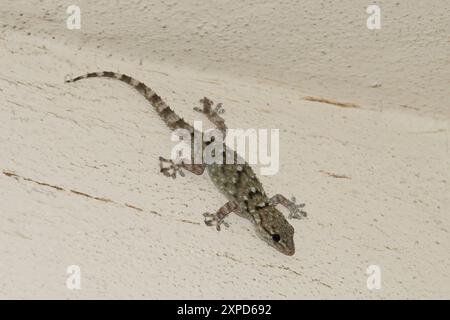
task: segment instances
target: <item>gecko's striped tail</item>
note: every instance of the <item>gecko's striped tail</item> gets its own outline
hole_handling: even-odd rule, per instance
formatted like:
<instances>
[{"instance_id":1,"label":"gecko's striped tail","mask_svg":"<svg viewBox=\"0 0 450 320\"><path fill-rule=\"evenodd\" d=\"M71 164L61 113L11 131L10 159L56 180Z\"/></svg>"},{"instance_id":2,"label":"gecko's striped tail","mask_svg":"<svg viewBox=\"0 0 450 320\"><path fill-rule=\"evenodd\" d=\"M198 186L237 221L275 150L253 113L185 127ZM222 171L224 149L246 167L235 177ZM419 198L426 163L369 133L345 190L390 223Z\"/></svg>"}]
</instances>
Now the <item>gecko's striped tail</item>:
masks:
<instances>
[{"instance_id":1,"label":"gecko's striped tail","mask_svg":"<svg viewBox=\"0 0 450 320\"><path fill-rule=\"evenodd\" d=\"M155 93L152 89L143 83L127 75L108 71L102 72L94 72L85 74L69 80L64 81L67 83L70 82L74 82L83 79L97 77L102 77L113 78L124 82L132 86L144 96L151 104L154 108L158 114L168 126L172 130L180 128L186 129L192 132L193 129L191 125L190 125L181 118L162 100L160 96Z\"/></svg>"}]
</instances>

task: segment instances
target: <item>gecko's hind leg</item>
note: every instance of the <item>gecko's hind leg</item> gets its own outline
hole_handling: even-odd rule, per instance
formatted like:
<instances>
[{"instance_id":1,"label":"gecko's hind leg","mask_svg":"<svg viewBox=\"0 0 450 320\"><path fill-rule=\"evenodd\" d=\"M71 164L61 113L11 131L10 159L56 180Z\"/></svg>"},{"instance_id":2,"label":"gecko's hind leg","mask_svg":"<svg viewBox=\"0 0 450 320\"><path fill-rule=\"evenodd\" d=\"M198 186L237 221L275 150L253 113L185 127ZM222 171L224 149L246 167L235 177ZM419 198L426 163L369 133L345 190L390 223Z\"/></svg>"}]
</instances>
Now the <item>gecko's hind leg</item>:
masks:
<instances>
[{"instance_id":1,"label":"gecko's hind leg","mask_svg":"<svg viewBox=\"0 0 450 320\"><path fill-rule=\"evenodd\" d=\"M291 200L289 200L281 194L277 194L270 199L271 204L275 206L276 205L280 204L287 208L290 212L288 217L290 218L301 219L307 216L307 213L301 209L305 206L305 203L296 204L296 198L292 196Z\"/></svg>"},{"instance_id":2,"label":"gecko's hind leg","mask_svg":"<svg viewBox=\"0 0 450 320\"><path fill-rule=\"evenodd\" d=\"M223 107L222 103L217 103L213 110L213 101L206 97L205 97L199 101L203 104L203 108L195 107L194 108L195 111L205 114L208 119L223 133L224 137L226 136L227 127L225 123L225 120L220 116L226 111Z\"/></svg>"},{"instance_id":3,"label":"gecko's hind leg","mask_svg":"<svg viewBox=\"0 0 450 320\"><path fill-rule=\"evenodd\" d=\"M224 219L227 215L238 209L238 203L234 201L229 201L224 205L214 214L212 214L207 212L203 214L205 218L205 221L204 219L206 225L211 226L215 225L217 230L220 231L220 225L223 225L222 224L226 227L228 227L228 223L225 222Z\"/></svg>"},{"instance_id":4,"label":"gecko's hind leg","mask_svg":"<svg viewBox=\"0 0 450 320\"><path fill-rule=\"evenodd\" d=\"M185 176L183 171L181 170L183 169L187 170L197 175L202 175L205 169L205 166L201 164L186 164L182 162L178 163L176 163L172 160L170 159L166 159L162 157L159 157L160 163L160 172L162 172L165 176L174 178L175 180L176 176L177 172L178 172L180 176L184 177ZM165 165L168 164L167 166Z\"/></svg>"}]
</instances>

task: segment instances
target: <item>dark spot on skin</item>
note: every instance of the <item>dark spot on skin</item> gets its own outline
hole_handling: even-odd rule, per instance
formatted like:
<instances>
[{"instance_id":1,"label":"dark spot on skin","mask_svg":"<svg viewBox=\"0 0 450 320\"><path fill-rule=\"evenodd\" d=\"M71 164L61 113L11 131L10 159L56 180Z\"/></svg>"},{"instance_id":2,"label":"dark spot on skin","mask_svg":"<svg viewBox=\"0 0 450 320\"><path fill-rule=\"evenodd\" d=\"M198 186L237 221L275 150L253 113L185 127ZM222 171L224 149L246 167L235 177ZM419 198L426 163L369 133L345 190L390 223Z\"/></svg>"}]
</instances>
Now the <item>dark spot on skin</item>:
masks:
<instances>
[{"instance_id":1,"label":"dark spot on skin","mask_svg":"<svg viewBox=\"0 0 450 320\"><path fill-rule=\"evenodd\" d=\"M173 126L176 128L185 128L189 125L183 120L185 119L181 118L175 122Z\"/></svg>"},{"instance_id":2,"label":"dark spot on skin","mask_svg":"<svg viewBox=\"0 0 450 320\"><path fill-rule=\"evenodd\" d=\"M240 187L241 186L242 174L239 172L237 172L237 179L235 184L236 188Z\"/></svg>"},{"instance_id":3,"label":"dark spot on skin","mask_svg":"<svg viewBox=\"0 0 450 320\"><path fill-rule=\"evenodd\" d=\"M149 96L149 101L154 104L155 103L159 102L160 101L161 101L160 95L159 97L156 93L154 94L150 97Z\"/></svg>"},{"instance_id":4,"label":"dark spot on skin","mask_svg":"<svg viewBox=\"0 0 450 320\"><path fill-rule=\"evenodd\" d=\"M131 77L130 77L127 75L123 74L121 77L121 80L126 81L124 82L130 83L131 81Z\"/></svg>"},{"instance_id":5,"label":"dark spot on skin","mask_svg":"<svg viewBox=\"0 0 450 320\"><path fill-rule=\"evenodd\" d=\"M166 108L165 109L161 111L160 115L163 119L167 119L167 118L169 115L170 114L174 112L168 107Z\"/></svg>"},{"instance_id":6,"label":"dark spot on skin","mask_svg":"<svg viewBox=\"0 0 450 320\"><path fill-rule=\"evenodd\" d=\"M146 89L146 85L144 83L140 82L136 87L136 89L140 92L145 92Z\"/></svg>"},{"instance_id":7,"label":"dark spot on skin","mask_svg":"<svg viewBox=\"0 0 450 320\"><path fill-rule=\"evenodd\" d=\"M102 74L106 77L114 77L114 72L105 72Z\"/></svg>"}]
</instances>

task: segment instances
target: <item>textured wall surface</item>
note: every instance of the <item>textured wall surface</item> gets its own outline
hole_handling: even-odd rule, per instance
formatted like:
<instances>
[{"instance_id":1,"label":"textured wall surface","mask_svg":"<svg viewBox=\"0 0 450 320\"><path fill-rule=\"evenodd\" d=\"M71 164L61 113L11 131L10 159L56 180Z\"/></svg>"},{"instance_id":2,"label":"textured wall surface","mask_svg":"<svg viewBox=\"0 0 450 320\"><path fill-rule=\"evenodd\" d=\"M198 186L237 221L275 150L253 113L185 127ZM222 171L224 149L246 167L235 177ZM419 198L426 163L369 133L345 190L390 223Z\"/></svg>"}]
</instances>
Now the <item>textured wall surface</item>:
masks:
<instances>
[{"instance_id":1,"label":"textured wall surface","mask_svg":"<svg viewBox=\"0 0 450 320\"><path fill-rule=\"evenodd\" d=\"M450 24L450 2L446 0L416 0L382 1L352 0L331 1L323 0L286 0L282 1L256 0L237 1L167 0L158 1L122 0L75 1L82 11L82 29L75 33L65 29L66 9L71 1L19 1L0 3L5 31L22 30L41 37L75 45L80 48L95 47L108 54L122 53L128 62L132 59L192 66L199 70L227 72L240 77L250 76L270 84L290 87L302 94L330 96L340 100L357 102L373 108L402 108L428 114L449 114L448 86L450 77L449 44ZM375 3L381 8L381 30L368 30L366 7Z\"/></svg>"},{"instance_id":2,"label":"textured wall surface","mask_svg":"<svg viewBox=\"0 0 450 320\"><path fill-rule=\"evenodd\" d=\"M448 81L449 77L448 1L378 1L382 9L382 30L366 29L365 1L339 1L339 6L326 1L186 1L117 1L77 2L82 11L82 30L67 30L65 24L67 3L56 1L18 1L0 4L0 298L444 298L450 298L450 238ZM308 219L294 222L297 253L292 257L282 256L256 237L249 222L236 216L229 216L230 227L219 232L204 225L202 212L217 210L225 201L206 176L169 179L159 173L158 156L169 157L173 144L170 133L143 98L121 82L105 79L90 79L72 84L63 84L65 76L100 70L122 71L147 83L188 121L201 120L192 109L204 95L225 105L225 117L230 128L280 128L280 169L277 175L260 177L268 194L294 195L307 203ZM79 265L82 273L81 291L66 289L67 266ZM370 291L366 285L366 268L377 264L381 269L382 289ZM304 95L354 103L358 107L344 108L334 104L304 100Z\"/></svg>"}]
</instances>

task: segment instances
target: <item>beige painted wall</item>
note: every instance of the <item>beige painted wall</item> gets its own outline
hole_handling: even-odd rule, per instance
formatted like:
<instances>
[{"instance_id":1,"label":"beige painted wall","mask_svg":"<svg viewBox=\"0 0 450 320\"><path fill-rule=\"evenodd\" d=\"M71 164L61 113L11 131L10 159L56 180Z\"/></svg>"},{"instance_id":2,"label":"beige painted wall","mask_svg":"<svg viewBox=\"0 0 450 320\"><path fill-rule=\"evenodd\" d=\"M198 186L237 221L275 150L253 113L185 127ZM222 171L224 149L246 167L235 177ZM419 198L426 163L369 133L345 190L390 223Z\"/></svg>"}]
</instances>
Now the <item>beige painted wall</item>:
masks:
<instances>
[{"instance_id":1,"label":"beige painted wall","mask_svg":"<svg viewBox=\"0 0 450 320\"><path fill-rule=\"evenodd\" d=\"M382 10L381 30L366 29L366 1L282 1L185 1L130 1L77 1L82 11L82 30L65 29L67 1L17 1L0 3L0 298L429 298L450 298L449 254L449 114L448 103L449 55L449 1L377 1ZM97 70L122 71L146 82L189 122L200 118L191 110L203 95L224 103L228 125L233 128L280 128L281 168L277 175L260 177L268 193L294 195L307 203L308 219L294 222L297 253L292 257L282 256L257 238L248 222L236 216L229 217L230 228L219 233L203 224L202 212L217 210L225 201L206 176L168 179L159 174L158 157L171 155L170 133L141 96L123 84L109 80L91 79L71 85L62 83L66 74L76 75ZM381 267L382 290L368 290L366 268L373 264ZM81 266L82 290L66 289L67 266ZM303 100L305 95L358 104L359 108L342 108L332 104Z\"/></svg>"}]
</instances>

